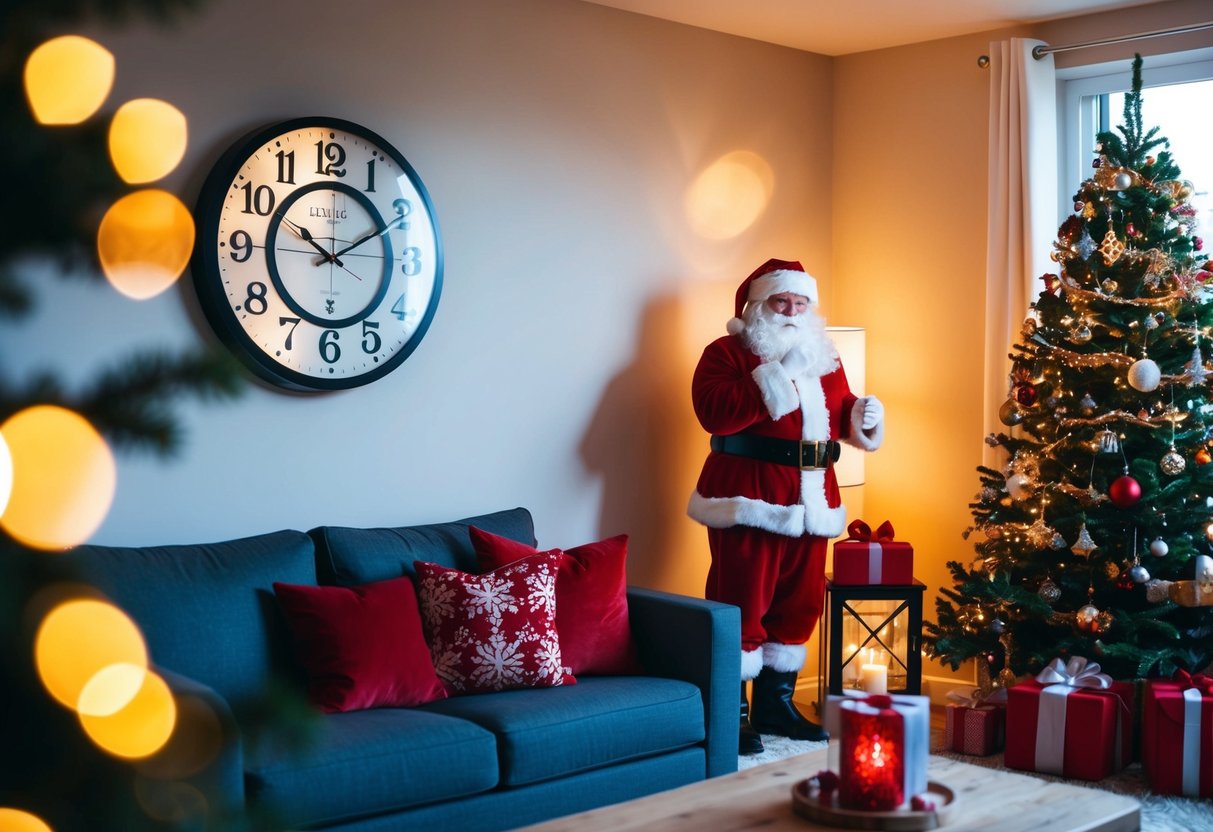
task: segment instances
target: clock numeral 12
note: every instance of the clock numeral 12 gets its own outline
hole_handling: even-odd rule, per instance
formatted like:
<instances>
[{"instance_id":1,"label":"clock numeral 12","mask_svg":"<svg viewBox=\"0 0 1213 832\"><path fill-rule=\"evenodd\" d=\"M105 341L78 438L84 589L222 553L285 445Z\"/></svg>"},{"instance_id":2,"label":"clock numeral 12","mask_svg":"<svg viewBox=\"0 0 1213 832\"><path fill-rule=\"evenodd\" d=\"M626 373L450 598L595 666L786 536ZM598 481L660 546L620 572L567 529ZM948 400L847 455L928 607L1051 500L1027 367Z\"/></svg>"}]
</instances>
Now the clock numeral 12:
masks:
<instances>
[{"instance_id":1,"label":"clock numeral 12","mask_svg":"<svg viewBox=\"0 0 1213 832\"><path fill-rule=\"evenodd\" d=\"M333 142L326 143L322 140L315 143L317 151L317 174L344 177L345 171L342 166L344 165L346 156L345 151L339 143Z\"/></svg>"}]
</instances>

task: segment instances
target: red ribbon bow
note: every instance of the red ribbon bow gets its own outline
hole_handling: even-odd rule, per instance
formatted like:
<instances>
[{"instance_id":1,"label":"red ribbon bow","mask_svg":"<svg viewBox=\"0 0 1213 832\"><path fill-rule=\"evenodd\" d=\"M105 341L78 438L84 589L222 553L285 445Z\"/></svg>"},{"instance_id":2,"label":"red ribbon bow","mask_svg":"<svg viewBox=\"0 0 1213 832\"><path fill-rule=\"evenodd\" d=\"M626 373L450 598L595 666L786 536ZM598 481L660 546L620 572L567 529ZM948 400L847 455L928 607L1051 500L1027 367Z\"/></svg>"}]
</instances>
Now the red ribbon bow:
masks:
<instances>
[{"instance_id":1,"label":"red ribbon bow","mask_svg":"<svg viewBox=\"0 0 1213 832\"><path fill-rule=\"evenodd\" d=\"M848 527L849 539L865 542L892 542L894 538L894 528L890 521L884 521L874 533L866 522L856 519Z\"/></svg>"},{"instance_id":2,"label":"red ribbon bow","mask_svg":"<svg viewBox=\"0 0 1213 832\"><path fill-rule=\"evenodd\" d=\"M1203 695L1213 695L1213 676L1209 676L1201 673L1191 674L1187 671L1181 669L1176 671L1173 677L1173 681L1179 682L1184 690L1195 688L1200 690Z\"/></svg>"}]
</instances>

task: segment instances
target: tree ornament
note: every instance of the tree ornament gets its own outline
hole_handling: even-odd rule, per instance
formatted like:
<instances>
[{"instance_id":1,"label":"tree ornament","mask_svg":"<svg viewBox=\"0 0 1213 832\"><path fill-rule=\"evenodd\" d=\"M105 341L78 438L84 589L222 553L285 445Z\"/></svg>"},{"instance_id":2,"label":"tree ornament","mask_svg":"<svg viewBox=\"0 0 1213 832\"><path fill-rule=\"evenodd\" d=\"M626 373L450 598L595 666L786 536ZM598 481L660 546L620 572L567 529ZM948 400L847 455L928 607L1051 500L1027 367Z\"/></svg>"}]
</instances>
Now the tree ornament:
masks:
<instances>
[{"instance_id":1,"label":"tree ornament","mask_svg":"<svg viewBox=\"0 0 1213 832\"><path fill-rule=\"evenodd\" d=\"M1084 521L1080 528L1077 540L1071 547L1071 551L1081 557L1087 557L1099 547L1093 540Z\"/></svg>"},{"instance_id":2,"label":"tree ornament","mask_svg":"<svg viewBox=\"0 0 1213 832\"><path fill-rule=\"evenodd\" d=\"M1093 333L1089 326L1085 322L1081 322L1070 332L1070 339L1074 342L1080 344L1084 344L1091 341Z\"/></svg>"},{"instance_id":3,"label":"tree ornament","mask_svg":"<svg viewBox=\"0 0 1213 832\"><path fill-rule=\"evenodd\" d=\"M1010 427L1016 426L1022 422L1024 417L1018 405L1014 399L1009 399L1000 407L998 415L1001 422Z\"/></svg>"},{"instance_id":4,"label":"tree ornament","mask_svg":"<svg viewBox=\"0 0 1213 832\"><path fill-rule=\"evenodd\" d=\"M1048 604L1052 605L1060 599L1062 592L1060 587L1047 576L1040 586L1037 591L1038 596Z\"/></svg>"},{"instance_id":5,"label":"tree ornament","mask_svg":"<svg viewBox=\"0 0 1213 832\"><path fill-rule=\"evenodd\" d=\"M998 674L998 683L1001 688L1010 688L1016 683L1017 678L1014 672L1008 667L1003 667Z\"/></svg>"},{"instance_id":6,"label":"tree ornament","mask_svg":"<svg viewBox=\"0 0 1213 832\"><path fill-rule=\"evenodd\" d=\"M1120 443L1118 435L1113 431L1109 429L1105 429L1099 433L1098 437L1099 451L1102 453L1120 453Z\"/></svg>"},{"instance_id":7,"label":"tree ornament","mask_svg":"<svg viewBox=\"0 0 1213 832\"><path fill-rule=\"evenodd\" d=\"M1109 294L1115 294L1119 288L1118 282L1110 278L1105 278L1100 285L1104 291Z\"/></svg>"},{"instance_id":8,"label":"tree ornament","mask_svg":"<svg viewBox=\"0 0 1213 832\"><path fill-rule=\"evenodd\" d=\"M1097 607L1089 603L1078 609L1075 615L1075 623L1080 630L1087 632L1092 632L1096 624L1100 611Z\"/></svg>"},{"instance_id":9,"label":"tree ornament","mask_svg":"<svg viewBox=\"0 0 1213 832\"><path fill-rule=\"evenodd\" d=\"M1126 224L1125 230L1127 235L1131 237L1137 236L1137 232L1135 226L1132 222Z\"/></svg>"},{"instance_id":10,"label":"tree ornament","mask_svg":"<svg viewBox=\"0 0 1213 832\"><path fill-rule=\"evenodd\" d=\"M1110 560L1105 562L1104 563L1103 568L1105 576L1108 580L1114 580L1118 578L1122 571L1118 564Z\"/></svg>"},{"instance_id":11,"label":"tree ornament","mask_svg":"<svg viewBox=\"0 0 1213 832\"><path fill-rule=\"evenodd\" d=\"M1127 474L1127 467L1124 474L1111 482L1108 488L1108 495L1112 503L1118 508L1124 509L1132 507L1140 500L1142 493L1140 482Z\"/></svg>"},{"instance_id":12,"label":"tree ornament","mask_svg":"<svg viewBox=\"0 0 1213 832\"><path fill-rule=\"evenodd\" d=\"M1128 569L1128 574L1133 583L1139 585L1147 583L1150 579L1150 573L1146 568L1138 563Z\"/></svg>"},{"instance_id":13,"label":"tree ornament","mask_svg":"<svg viewBox=\"0 0 1213 832\"><path fill-rule=\"evenodd\" d=\"M1198 465L1203 465L1207 464L1211 461L1213 461L1213 457L1206 447L1200 447L1195 454L1195 460Z\"/></svg>"},{"instance_id":14,"label":"tree ornament","mask_svg":"<svg viewBox=\"0 0 1213 832\"><path fill-rule=\"evenodd\" d=\"M1104 237L1098 249L1100 252L1105 266L1112 266L1124 253L1126 248L1124 243L1120 241L1113 230L1109 228Z\"/></svg>"},{"instance_id":15,"label":"tree ornament","mask_svg":"<svg viewBox=\"0 0 1213 832\"><path fill-rule=\"evenodd\" d=\"M1177 476L1185 470L1186 466L1186 461L1176 450L1173 443L1161 459L1159 465L1163 473L1169 476Z\"/></svg>"},{"instance_id":16,"label":"tree ornament","mask_svg":"<svg viewBox=\"0 0 1213 832\"><path fill-rule=\"evenodd\" d=\"M1012 499L1018 501L1028 494L1031 483L1029 477L1020 473L1010 475L1006 480L1006 486L1007 492Z\"/></svg>"},{"instance_id":17,"label":"tree ornament","mask_svg":"<svg viewBox=\"0 0 1213 832\"><path fill-rule=\"evenodd\" d=\"M1020 382L1015 386L1014 395L1015 400L1021 405L1028 407L1032 406L1036 401L1038 397L1038 391L1035 385L1029 382Z\"/></svg>"},{"instance_id":18,"label":"tree ornament","mask_svg":"<svg viewBox=\"0 0 1213 832\"><path fill-rule=\"evenodd\" d=\"M1120 191L1124 191L1132 187L1133 181L1131 174L1128 171L1122 170L1115 174L1113 182L1116 189Z\"/></svg>"},{"instance_id":19,"label":"tree ornament","mask_svg":"<svg viewBox=\"0 0 1213 832\"><path fill-rule=\"evenodd\" d=\"M1110 630L1114 623L1114 617L1112 613L1108 611L1100 611L1096 617L1094 625L1091 632L1096 635L1101 635L1105 634Z\"/></svg>"},{"instance_id":20,"label":"tree ornament","mask_svg":"<svg viewBox=\"0 0 1213 832\"><path fill-rule=\"evenodd\" d=\"M1007 626L1005 621L1000 618L995 617L989 624L989 628L991 632L997 635L1001 635L1005 631Z\"/></svg>"},{"instance_id":21,"label":"tree ornament","mask_svg":"<svg viewBox=\"0 0 1213 832\"><path fill-rule=\"evenodd\" d=\"M1160 537L1156 537L1149 545L1149 551L1152 556L1159 558L1165 557L1169 551L1169 545Z\"/></svg>"},{"instance_id":22,"label":"tree ornament","mask_svg":"<svg viewBox=\"0 0 1213 832\"><path fill-rule=\"evenodd\" d=\"M1161 380L1161 371L1158 365L1151 358L1143 357L1130 366L1128 373L1128 382L1132 387L1140 392L1151 392L1159 387Z\"/></svg>"},{"instance_id":23,"label":"tree ornament","mask_svg":"<svg viewBox=\"0 0 1213 832\"><path fill-rule=\"evenodd\" d=\"M1088 260L1097 248L1096 244L1084 225L1079 239L1075 245L1077 252L1084 261Z\"/></svg>"},{"instance_id":24,"label":"tree ornament","mask_svg":"<svg viewBox=\"0 0 1213 832\"><path fill-rule=\"evenodd\" d=\"M1198 342L1194 348L1191 359L1185 366L1181 377L1187 386L1199 386L1204 384L1206 380L1212 373L1205 367L1200 347Z\"/></svg>"},{"instance_id":25,"label":"tree ornament","mask_svg":"<svg viewBox=\"0 0 1213 832\"><path fill-rule=\"evenodd\" d=\"M1093 397L1089 393L1085 393L1079 404L1081 414L1088 417L1094 414L1097 404Z\"/></svg>"}]
</instances>

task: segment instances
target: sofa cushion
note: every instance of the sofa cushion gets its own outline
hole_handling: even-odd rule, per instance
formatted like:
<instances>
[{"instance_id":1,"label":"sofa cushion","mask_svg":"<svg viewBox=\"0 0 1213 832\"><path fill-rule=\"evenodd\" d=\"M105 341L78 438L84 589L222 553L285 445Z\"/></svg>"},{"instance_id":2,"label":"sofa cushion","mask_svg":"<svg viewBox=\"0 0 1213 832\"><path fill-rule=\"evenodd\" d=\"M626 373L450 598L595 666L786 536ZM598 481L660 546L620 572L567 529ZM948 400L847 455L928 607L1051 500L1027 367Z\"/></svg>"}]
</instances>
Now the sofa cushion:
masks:
<instances>
[{"instance_id":1,"label":"sofa cushion","mask_svg":"<svg viewBox=\"0 0 1213 832\"><path fill-rule=\"evenodd\" d=\"M211 687L238 710L266 695L276 674L298 674L291 653L291 640L273 597L272 583L316 584L314 547L308 535L298 531L282 531L219 543L131 548L85 545L62 555L77 573L127 612L142 629L153 662Z\"/></svg>"},{"instance_id":2,"label":"sofa cushion","mask_svg":"<svg viewBox=\"0 0 1213 832\"><path fill-rule=\"evenodd\" d=\"M556 587L557 603L556 616L563 660L573 674L602 675L636 674L640 671L629 622L626 572L627 534L559 551L561 555ZM535 553L534 547L471 526L469 533L481 570L488 571Z\"/></svg>"},{"instance_id":3,"label":"sofa cushion","mask_svg":"<svg viewBox=\"0 0 1213 832\"><path fill-rule=\"evenodd\" d=\"M472 525L520 542L535 544L533 520L527 508L516 508L451 522L403 527L370 529L330 526L317 527L309 532L317 546L317 572L320 583L348 586L414 575L413 563L419 560L471 572L478 572L467 529Z\"/></svg>"},{"instance_id":4,"label":"sofa cushion","mask_svg":"<svg viewBox=\"0 0 1213 832\"><path fill-rule=\"evenodd\" d=\"M576 682L562 666L560 643L556 627L556 577L560 555L556 552L532 555L485 574L476 575L430 563L416 562L417 586L425 629L435 670L451 692L456 694L536 687L552 687Z\"/></svg>"},{"instance_id":5,"label":"sofa cushion","mask_svg":"<svg viewBox=\"0 0 1213 832\"><path fill-rule=\"evenodd\" d=\"M304 749L260 743L246 747L246 776L249 801L257 811L271 813L280 828L331 823L364 815L393 811L419 804L454 799L494 788L499 774L495 739L490 732L470 722L420 709L378 709L327 715L317 721L314 734Z\"/></svg>"},{"instance_id":6,"label":"sofa cushion","mask_svg":"<svg viewBox=\"0 0 1213 832\"><path fill-rule=\"evenodd\" d=\"M497 736L502 785L512 787L581 772L605 765L667 752L704 741L704 711L698 686L667 678L621 677L587 677L574 686L454 697L422 706L420 710L463 718L481 725Z\"/></svg>"},{"instance_id":7,"label":"sofa cushion","mask_svg":"<svg viewBox=\"0 0 1213 832\"><path fill-rule=\"evenodd\" d=\"M413 581L406 577L353 587L322 586L300 586L275 582L273 587L294 637L299 661L307 669L309 701L321 710L329 713L380 707L409 707L447 697L446 689L435 673L423 632Z\"/></svg>"}]
</instances>

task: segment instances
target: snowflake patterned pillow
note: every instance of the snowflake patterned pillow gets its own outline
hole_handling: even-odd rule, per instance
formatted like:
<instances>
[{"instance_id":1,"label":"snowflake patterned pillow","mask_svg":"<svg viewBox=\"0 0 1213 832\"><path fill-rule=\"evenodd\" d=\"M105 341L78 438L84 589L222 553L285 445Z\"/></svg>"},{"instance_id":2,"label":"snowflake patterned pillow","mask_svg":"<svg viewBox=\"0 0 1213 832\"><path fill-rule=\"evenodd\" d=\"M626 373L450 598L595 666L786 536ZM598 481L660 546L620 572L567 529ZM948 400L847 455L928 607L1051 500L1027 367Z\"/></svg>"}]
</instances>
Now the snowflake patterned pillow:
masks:
<instances>
[{"instance_id":1,"label":"snowflake patterned pillow","mask_svg":"<svg viewBox=\"0 0 1213 832\"><path fill-rule=\"evenodd\" d=\"M435 670L452 695L521 688L551 687L575 683L575 678L563 667L558 634L555 623L556 599L555 588L560 556L559 551L530 556L488 573L476 575L422 561L415 562L417 588L423 622Z\"/></svg>"}]
</instances>

